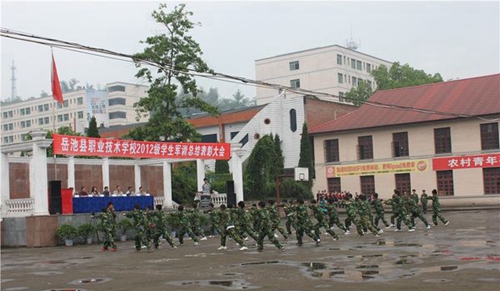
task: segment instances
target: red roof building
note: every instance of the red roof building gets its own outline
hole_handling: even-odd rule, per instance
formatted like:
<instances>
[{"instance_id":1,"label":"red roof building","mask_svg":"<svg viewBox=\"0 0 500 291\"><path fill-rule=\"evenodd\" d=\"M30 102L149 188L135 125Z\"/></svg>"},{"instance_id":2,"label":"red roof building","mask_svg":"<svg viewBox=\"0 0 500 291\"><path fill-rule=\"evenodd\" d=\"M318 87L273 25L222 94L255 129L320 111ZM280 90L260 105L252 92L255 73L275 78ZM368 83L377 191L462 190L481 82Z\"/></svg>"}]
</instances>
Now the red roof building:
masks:
<instances>
[{"instance_id":1,"label":"red roof building","mask_svg":"<svg viewBox=\"0 0 500 291\"><path fill-rule=\"evenodd\" d=\"M370 194L377 192L383 197L389 198L395 188L404 191L427 189L427 193L436 188L442 196L482 197L487 198L489 194L500 194L500 156L498 127L500 118L500 74L390 90L378 91L359 109L334 120L310 128L310 133L314 138L316 177L315 190L346 191Z\"/></svg>"}]
</instances>

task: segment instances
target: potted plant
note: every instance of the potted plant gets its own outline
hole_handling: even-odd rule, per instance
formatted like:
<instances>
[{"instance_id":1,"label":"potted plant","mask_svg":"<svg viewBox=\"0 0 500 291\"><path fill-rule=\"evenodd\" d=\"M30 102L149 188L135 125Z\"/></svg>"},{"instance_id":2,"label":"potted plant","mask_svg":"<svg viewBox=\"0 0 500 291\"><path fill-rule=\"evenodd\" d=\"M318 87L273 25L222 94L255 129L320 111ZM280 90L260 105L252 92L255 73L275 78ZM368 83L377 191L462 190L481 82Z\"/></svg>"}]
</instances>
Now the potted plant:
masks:
<instances>
[{"instance_id":1,"label":"potted plant","mask_svg":"<svg viewBox=\"0 0 500 291\"><path fill-rule=\"evenodd\" d=\"M87 242L87 244L92 244L94 234L96 230L94 226L92 224L88 223L84 223L78 227L78 234L83 240Z\"/></svg>"},{"instance_id":2,"label":"potted plant","mask_svg":"<svg viewBox=\"0 0 500 291\"><path fill-rule=\"evenodd\" d=\"M78 235L78 231L76 227L70 224L63 224L58 227L57 232L57 236L58 236L60 240L64 240L66 246L71 246L73 245L73 241Z\"/></svg>"},{"instance_id":3,"label":"potted plant","mask_svg":"<svg viewBox=\"0 0 500 291\"><path fill-rule=\"evenodd\" d=\"M118 228L120 233L120 240L122 241L126 241L127 237L127 236L126 232L129 230L134 229L134 226L133 221L127 218L123 218L116 224L118 224Z\"/></svg>"}]
</instances>

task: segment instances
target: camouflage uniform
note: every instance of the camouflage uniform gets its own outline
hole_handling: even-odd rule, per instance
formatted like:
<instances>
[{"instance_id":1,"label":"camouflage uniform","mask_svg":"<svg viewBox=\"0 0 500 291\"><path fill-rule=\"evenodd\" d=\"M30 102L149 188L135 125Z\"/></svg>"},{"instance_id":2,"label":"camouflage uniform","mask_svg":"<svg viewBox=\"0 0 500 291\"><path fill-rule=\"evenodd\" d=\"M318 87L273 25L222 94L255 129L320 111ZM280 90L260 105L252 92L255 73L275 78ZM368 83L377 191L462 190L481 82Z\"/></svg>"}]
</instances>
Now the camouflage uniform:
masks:
<instances>
[{"instance_id":1,"label":"camouflage uniform","mask_svg":"<svg viewBox=\"0 0 500 291\"><path fill-rule=\"evenodd\" d=\"M201 215L202 215L199 209L198 208L194 208L187 211L189 219L190 219L191 226L194 234L197 236L205 237L204 232L202 229L201 220Z\"/></svg>"},{"instance_id":2,"label":"camouflage uniform","mask_svg":"<svg viewBox=\"0 0 500 291\"><path fill-rule=\"evenodd\" d=\"M129 218L133 219L136 233L135 238L135 247L137 251L141 251L141 244L147 246L149 250L151 248L151 244L150 243L147 239L146 232L146 221L144 212L140 209L133 209L135 210L125 213L124 215Z\"/></svg>"},{"instance_id":3,"label":"camouflage uniform","mask_svg":"<svg viewBox=\"0 0 500 291\"><path fill-rule=\"evenodd\" d=\"M287 219L286 222L286 227L287 233L288 235L292 234L292 229L291 231L292 226L295 230L296 228L296 224L294 219L295 217L295 210L292 204L285 204L283 207Z\"/></svg>"},{"instance_id":4,"label":"camouflage uniform","mask_svg":"<svg viewBox=\"0 0 500 291\"><path fill-rule=\"evenodd\" d=\"M219 218L219 214L218 210L214 209L213 209L208 212L209 220L211 227L211 234L214 235L216 230L219 234L223 232L219 229L220 220Z\"/></svg>"},{"instance_id":5,"label":"camouflage uniform","mask_svg":"<svg viewBox=\"0 0 500 291\"><path fill-rule=\"evenodd\" d=\"M338 239L338 237L334 231L329 228L326 220L326 216L321 206L317 204L312 204L308 207L313 211L313 214L317 221L313 226L313 228L317 237L320 237L320 228L323 227L326 229L326 232L336 239Z\"/></svg>"},{"instance_id":6,"label":"camouflage uniform","mask_svg":"<svg viewBox=\"0 0 500 291\"><path fill-rule=\"evenodd\" d=\"M271 222L268 211L264 206L257 211L259 223L259 230L257 240L257 250L262 252L263 248L263 242L265 237L267 236L276 247L280 249L284 249L284 247L283 247L275 236L271 229Z\"/></svg>"},{"instance_id":7,"label":"camouflage uniform","mask_svg":"<svg viewBox=\"0 0 500 291\"><path fill-rule=\"evenodd\" d=\"M359 202L358 213L360 218L359 220L360 228L364 229L369 230L371 231L373 235L378 236L378 231L379 231L373 224L373 220L371 214L371 208L369 202L366 200L360 199Z\"/></svg>"},{"instance_id":8,"label":"camouflage uniform","mask_svg":"<svg viewBox=\"0 0 500 291\"><path fill-rule=\"evenodd\" d=\"M241 238L237 233L235 227L235 226L231 212L229 209L221 209L219 212L219 228L220 228L222 232L220 233L221 237L221 246L225 247L226 246L226 242L227 236L228 236L241 246L244 246L243 240Z\"/></svg>"},{"instance_id":9,"label":"camouflage uniform","mask_svg":"<svg viewBox=\"0 0 500 291\"><path fill-rule=\"evenodd\" d=\"M395 226L395 219L397 215L397 206L394 197L391 199L389 199L384 202L384 204L389 205L391 205L391 208L392 214L390 218L391 225L389 226Z\"/></svg>"},{"instance_id":10,"label":"camouflage uniform","mask_svg":"<svg viewBox=\"0 0 500 291\"><path fill-rule=\"evenodd\" d=\"M282 234L285 239L288 239L288 235L285 231L280 225L281 221L280 222L280 218L276 205L269 205L268 209L271 226L271 231L274 233L275 230L277 230Z\"/></svg>"},{"instance_id":11,"label":"camouflage uniform","mask_svg":"<svg viewBox=\"0 0 500 291\"><path fill-rule=\"evenodd\" d=\"M422 206L422 210L424 214L427 214L428 206L427 208L428 204L428 196L427 194L423 192L421 195L420 200Z\"/></svg>"},{"instance_id":12,"label":"camouflage uniform","mask_svg":"<svg viewBox=\"0 0 500 291\"><path fill-rule=\"evenodd\" d=\"M372 202L372 204L374 207L376 214L374 220L374 225L377 229L381 230L378 227L379 220L382 220L383 224L387 227L389 227L389 223L386 220L384 216L384 210L383 206L381 202L378 198L375 198Z\"/></svg>"},{"instance_id":13,"label":"camouflage uniform","mask_svg":"<svg viewBox=\"0 0 500 291\"><path fill-rule=\"evenodd\" d=\"M327 207L328 219L328 225L330 229L335 225L345 232L347 230L340 220L339 217L338 212L336 209L336 205L333 203L328 203L326 207Z\"/></svg>"},{"instance_id":14,"label":"camouflage uniform","mask_svg":"<svg viewBox=\"0 0 500 291\"><path fill-rule=\"evenodd\" d=\"M406 202L402 197L398 196L397 195L395 199L394 197L394 201L397 213L396 216L396 224L397 230L401 230L401 224L402 220L411 230L413 226L411 222L408 218L407 206L405 202Z\"/></svg>"},{"instance_id":15,"label":"camouflage uniform","mask_svg":"<svg viewBox=\"0 0 500 291\"><path fill-rule=\"evenodd\" d=\"M250 219L249 215L251 215L243 208L239 208L234 212L235 216L236 228L237 228L238 234L241 237L245 237L245 234L247 234L251 237L256 241L257 241L257 233L250 226Z\"/></svg>"},{"instance_id":16,"label":"camouflage uniform","mask_svg":"<svg viewBox=\"0 0 500 291\"><path fill-rule=\"evenodd\" d=\"M437 195L433 195L429 197L432 201L433 214L432 219L435 226L439 225L438 224L438 222L437 218L439 218L443 224L444 223L446 226L449 222L441 215L440 204L439 199Z\"/></svg>"},{"instance_id":17,"label":"camouflage uniform","mask_svg":"<svg viewBox=\"0 0 500 291\"><path fill-rule=\"evenodd\" d=\"M176 213L179 217L180 228L178 236L179 241L180 245L184 243L184 235L187 233L191 239L195 242L195 246L199 244L199 240L194 233L192 229L191 220L190 215L183 210Z\"/></svg>"},{"instance_id":18,"label":"camouflage uniform","mask_svg":"<svg viewBox=\"0 0 500 291\"><path fill-rule=\"evenodd\" d=\"M153 237L153 244L155 248L159 248L159 240L162 235L164 237L171 247L174 247L175 245L172 238L168 232L167 229L165 212L161 210L156 210L151 213L153 221L156 225L156 231Z\"/></svg>"},{"instance_id":19,"label":"camouflage uniform","mask_svg":"<svg viewBox=\"0 0 500 291\"><path fill-rule=\"evenodd\" d=\"M114 250L118 249L117 248L115 241L116 227L116 215L114 211L108 209L103 213L101 214L97 217L101 220L101 224L103 231L104 229L104 239L103 250L108 250L109 246L110 247Z\"/></svg>"},{"instance_id":20,"label":"camouflage uniform","mask_svg":"<svg viewBox=\"0 0 500 291\"><path fill-rule=\"evenodd\" d=\"M410 211L411 215L410 219L413 226L414 228L415 226L415 218L418 217L428 228L430 225L424 216L418 205L415 203L413 199L411 200L410 201Z\"/></svg>"},{"instance_id":21,"label":"camouflage uniform","mask_svg":"<svg viewBox=\"0 0 500 291\"><path fill-rule=\"evenodd\" d=\"M316 243L320 243L320 239L316 234L312 223L307 212L307 208L303 205L299 205L295 207L296 211L296 221L297 223L296 236L298 243L299 246L303 244L302 238L304 234L305 234L312 238Z\"/></svg>"},{"instance_id":22,"label":"camouflage uniform","mask_svg":"<svg viewBox=\"0 0 500 291\"><path fill-rule=\"evenodd\" d=\"M345 226L347 231L350 231L350 227L353 223L356 227L358 234L362 235L363 233L358 220L357 217L358 211L357 206L357 202L351 200L347 200L345 203L346 209L347 218L345 220Z\"/></svg>"},{"instance_id":23,"label":"camouflage uniform","mask_svg":"<svg viewBox=\"0 0 500 291\"><path fill-rule=\"evenodd\" d=\"M253 205L252 206L250 210L250 214L252 218L253 222L252 224L255 232L259 232L260 230L260 229L259 210L258 210L257 206Z\"/></svg>"}]
</instances>

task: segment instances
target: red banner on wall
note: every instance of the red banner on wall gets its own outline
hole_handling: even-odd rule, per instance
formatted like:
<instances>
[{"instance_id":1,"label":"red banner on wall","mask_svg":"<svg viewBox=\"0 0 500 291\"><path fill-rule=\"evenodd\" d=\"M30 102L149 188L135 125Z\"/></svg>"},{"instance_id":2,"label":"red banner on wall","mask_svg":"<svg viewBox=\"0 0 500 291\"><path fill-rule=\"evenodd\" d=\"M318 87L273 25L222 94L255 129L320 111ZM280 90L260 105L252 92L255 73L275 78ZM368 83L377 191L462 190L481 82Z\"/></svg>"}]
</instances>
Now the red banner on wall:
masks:
<instances>
[{"instance_id":1,"label":"red banner on wall","mask_svg":"<svg viewBox=\"0 0 500 291\"><path fill-rule=\"evenodd\" d=\"M205 159L230 160L230 143L187 143L165 142L150 142L127 140L123 140L83 137L79 136L72 136L53 134L53 139L54 153L63 155L94 156L106 156L136 158L181 159Z\"/></svg>"},{"instance_id":2,"label":"red banner on wall","mask_svg":"<svg viewBox=\"0 0 500 291\"><path fill-rule=\"evenodd\" d=\"M464 156L458 156L439 158L434 158L432 161L433 170L437 171L440 170L466 169L471 168L481 168L500 167L500 153L493 153L491 154L482 155Z\"/></svg>"}]
</instances>

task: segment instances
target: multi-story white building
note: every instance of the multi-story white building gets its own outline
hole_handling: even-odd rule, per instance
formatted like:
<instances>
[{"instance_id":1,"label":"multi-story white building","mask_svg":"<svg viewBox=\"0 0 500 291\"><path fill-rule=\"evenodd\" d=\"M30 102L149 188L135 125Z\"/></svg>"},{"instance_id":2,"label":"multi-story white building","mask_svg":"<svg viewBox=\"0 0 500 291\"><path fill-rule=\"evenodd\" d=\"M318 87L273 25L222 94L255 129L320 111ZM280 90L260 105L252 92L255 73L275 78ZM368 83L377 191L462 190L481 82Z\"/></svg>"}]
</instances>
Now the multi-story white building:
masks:
<instances>
[{"instance_id":1,"label":"multi-story white building","mask_svg":"<svg viewBox=\"0 0 500 291\"><path fill-rule=\"evenodd\" d=\"M345 191L372 194L377 191L382 199L390 198L394 188L410 193L411 189L417 189L418 193L425 189L429 194L433 188L441 195L462 199L470 198L471 205L480 205L480 200L485 201L493 198L498 206L500 195L500 141L499 129L500 107L500 74L397 89L377 91L368 101L395 106L372 106L366 103L353 112L321 125L311 128L310 133L314 138L316 180L314 186L314 191L326 189L330 192Z\"/></svg>"},{"instance_id":2,"label":"multi-story white building","mask_svg":"<svg viewBox=\"0 0 500 291\"><path fill-rule=\"evenodd\" d=\"M339 97L339 98L330 97L322 95L316 95L318 98L329 101L338 101L343 102L342 97L354 87L358 86L359 82L368 82L374 91L376 87L371 71L383 65L389 68L392 64L391 62L344 47L337 45L328 46L300 51L257 60L255 61L256 79L260 81L296 88L300 88L309 90L331 94ZM257 87L257 105L266 104L272 101L277 94L277 89ZM299 96L305 94L286 93L290 97Z\"/></svg>"},{"instance_id":3,"label":"multi-story white building","mask_svg":"<svg viewBox=\"0 0 500 291\"><path fill-rule=\"evenodd\" d=\"M115 82L107 85L107 90L80 90L69 92L63 94L64 105L55 102L52 96L36 98L23 101L10 103L6 102L2 103L1 110L1 145L22 142L29 132L42 129L47 130L57 129L63 126L68 126L77 132L84 133L92 116L96 117L98 126L106 127L147 121L148 117L143 117L138 119L133 104L146 96L148 88L145 86L120 82Z\"/></svg>"}]
</instances>

